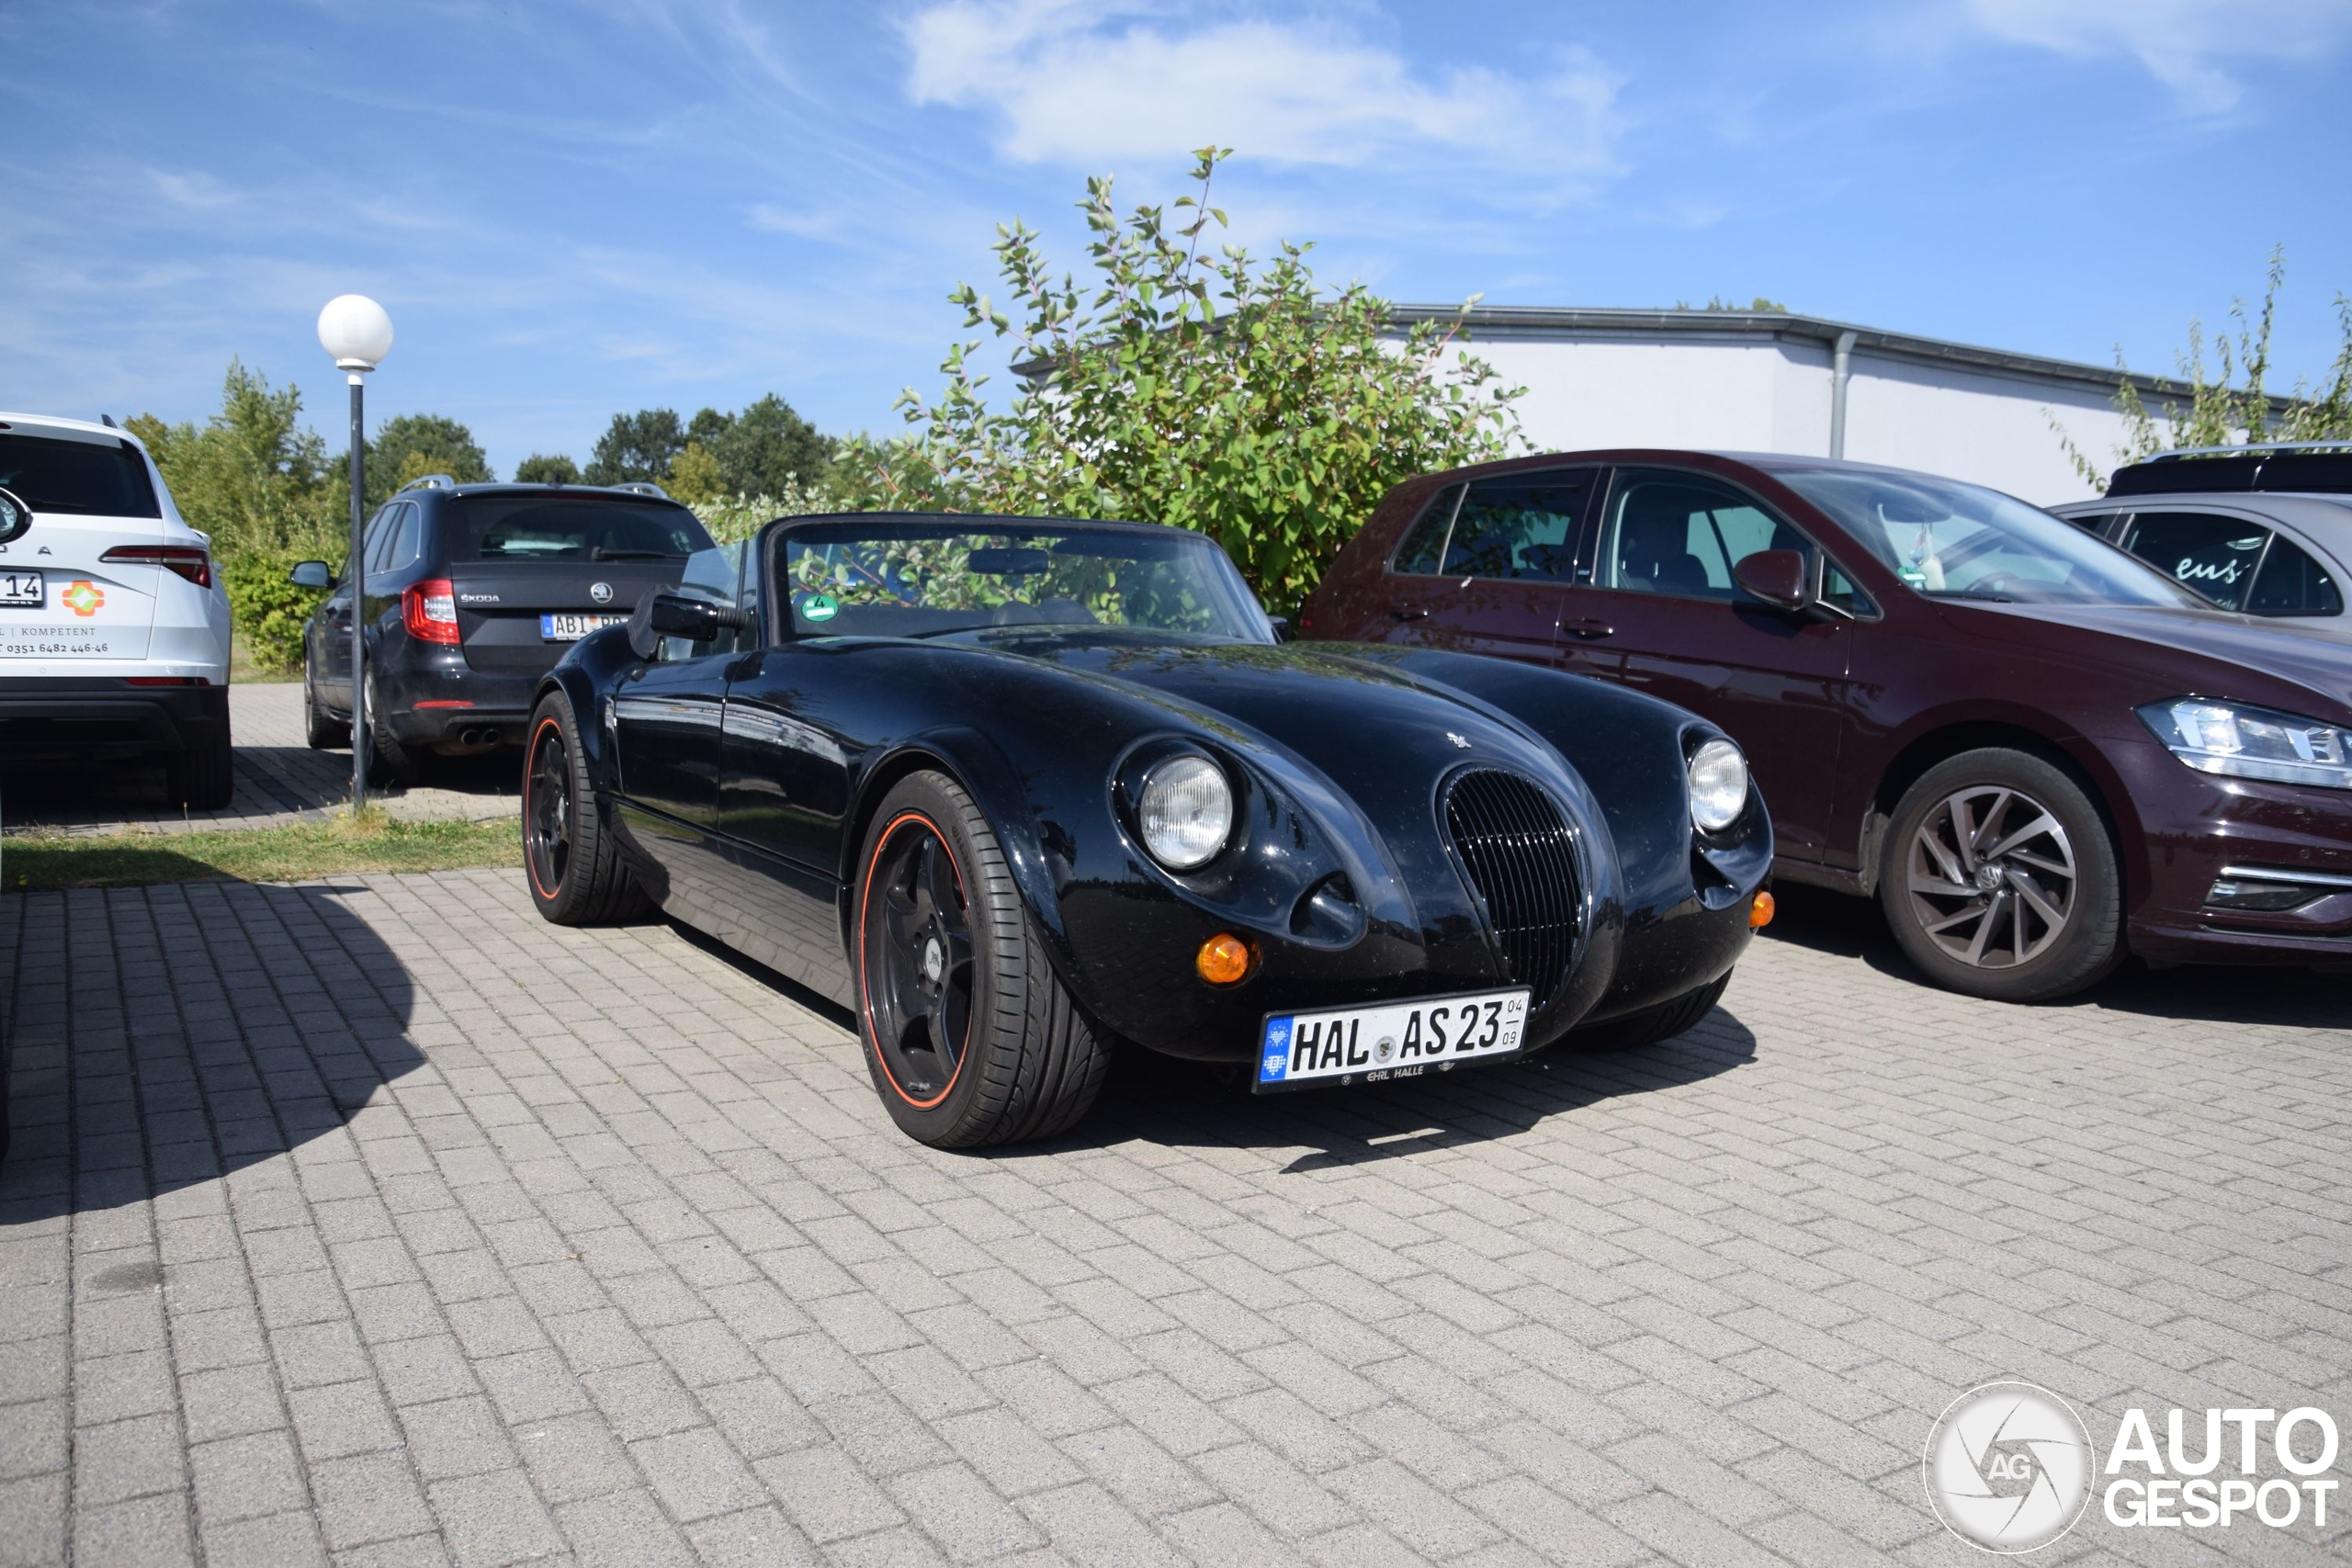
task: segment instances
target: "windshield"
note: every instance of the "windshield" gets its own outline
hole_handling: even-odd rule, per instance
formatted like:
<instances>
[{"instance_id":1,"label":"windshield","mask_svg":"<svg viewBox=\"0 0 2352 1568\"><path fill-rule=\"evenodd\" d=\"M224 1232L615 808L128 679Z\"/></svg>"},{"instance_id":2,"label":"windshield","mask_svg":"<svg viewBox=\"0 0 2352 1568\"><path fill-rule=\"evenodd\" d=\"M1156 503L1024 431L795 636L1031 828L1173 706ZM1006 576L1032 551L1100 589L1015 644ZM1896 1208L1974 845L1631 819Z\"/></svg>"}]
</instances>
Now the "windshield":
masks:
<instances>
[{"instance_id":1,"label":"windshield","mask_svg":"<svg viewBox=\"0 0 2352 1568\"><path fill-rule=\"evenodd\" d=\"M1792 468L1772 469L1775 477L1822 509L1913 590L1927 596L2046 604L2211 607L2120 550L2049 514L1995 491L1921 475Z\"/></svg>"},{"instance_id":2,"label":"windshield","mask_svg":"<svg viewBox=\"0 0 2352 1568\"><path fill-rule=\"evenodd\" d=\"M714 546L695 515L683 506L651 500L625 500L574 496L488 494L457 497L445 504L443 532L448 558L457 561L682 559Z\"/></svg>"},{"instance_id":3,"label":"windshield","mask_svg":"<svg viewBox=\"0 0 2352 1568\"><path fill-rule=\"evenodd\" d=\"M786 536L784 569L795 631L803 635L924 637L990 627L1102 626L1147 628L1222 641L1270 642L1271 629L1246 585L1223 552L1204 536L1173 528L1149 530L983 519L933 523L878 518L793 527Z\"/></svg>"}]
</instances>

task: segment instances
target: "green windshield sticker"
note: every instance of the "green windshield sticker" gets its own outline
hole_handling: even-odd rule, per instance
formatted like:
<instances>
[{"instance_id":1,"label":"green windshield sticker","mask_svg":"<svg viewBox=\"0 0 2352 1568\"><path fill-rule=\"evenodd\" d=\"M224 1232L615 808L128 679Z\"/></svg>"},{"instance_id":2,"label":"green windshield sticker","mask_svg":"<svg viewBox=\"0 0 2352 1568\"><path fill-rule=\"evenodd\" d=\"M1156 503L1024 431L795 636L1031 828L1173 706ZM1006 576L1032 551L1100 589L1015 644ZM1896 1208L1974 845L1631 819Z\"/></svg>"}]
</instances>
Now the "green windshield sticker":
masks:
<instances>
[{"instance_id":1,"label":"green windshield sticker","mask_svg":"<svg viewBox=\"0 0 2352 1568\"><path fill-rule=\"evenodd\" d=\"M824 593L815 593L807 597L800 605L800 613L808 621L820 623L830 620L837 614L839 606L833 598Z\"/></svg>"}]
</instances>

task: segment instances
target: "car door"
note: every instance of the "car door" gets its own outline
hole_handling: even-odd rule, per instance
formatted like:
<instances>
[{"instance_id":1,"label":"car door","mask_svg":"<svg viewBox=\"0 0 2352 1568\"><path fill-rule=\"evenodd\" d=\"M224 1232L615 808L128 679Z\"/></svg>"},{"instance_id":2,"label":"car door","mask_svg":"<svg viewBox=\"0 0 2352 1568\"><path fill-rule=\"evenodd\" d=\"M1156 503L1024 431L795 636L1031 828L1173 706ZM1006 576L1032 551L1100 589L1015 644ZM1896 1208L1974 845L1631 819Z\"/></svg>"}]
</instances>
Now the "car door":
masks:
<instances>
[{"instance_id":1,"label":"car door","mask_svg":"<svg viewBox=\"0 0 2352 1568\"><path fill-rule=\"evenodd\" d=\"M352 586L356 576L365 578L364 563L374 560L388 548L403 503L387 502L370 518L363 533L361 553L362 571L345 570L317 613L318 642L314 648L313 682L319 699L339 714L351 711L351 669Z\"/></svg>"},{"instance_id":2,"label":"car door","mask_svg":"<svg viewBox=\"0 0 2352 1568\"><path fill-rule=\"evenodd\" d=\"M1867 604L1812 539L1750 494L1717 478L1693 470L1630 468L1614 470L1591 535L1588 564L1564 611L1564 621L1585 634L1562 637L1561 666L1611 678L1690 709L1721 726L1742 748L1773 816L1781 852L1797 859L1822 859L1831 820L1858 626ZM1739 591L1733 573L1741 558L1764 549L1794 549L1804 555L1827 603L1826 609L1793 614L1763 604Z\"/></svg>"},{"instance_id":3,"label":"car door","mask_svg":"<svg viewBox=\"0 0 2352 1568\"><path fill-rule=\"evenodd\" d=\"M1557 643L1578 534L1600 470L1590 466L1500 474L1441 490L1405 536L1388 573L1388 615L1397 628L1391 640L1549 664Z\"/></svg>"},{"instance_id":4,"label":"car door","mask_svg":"<svg viewBox=\"0 0 2352 1568\"><path fill-rule=\"evenodd\" d=\"M2219 510L2210 505L2196 507L2153 506L2136 510L2124 519L2114 539L2126 550L2223 609L2272 616L2335 615L2343 612L2342 592L2324 565L2269 521L2249 511Z\"/></svg>"}]
</instances>

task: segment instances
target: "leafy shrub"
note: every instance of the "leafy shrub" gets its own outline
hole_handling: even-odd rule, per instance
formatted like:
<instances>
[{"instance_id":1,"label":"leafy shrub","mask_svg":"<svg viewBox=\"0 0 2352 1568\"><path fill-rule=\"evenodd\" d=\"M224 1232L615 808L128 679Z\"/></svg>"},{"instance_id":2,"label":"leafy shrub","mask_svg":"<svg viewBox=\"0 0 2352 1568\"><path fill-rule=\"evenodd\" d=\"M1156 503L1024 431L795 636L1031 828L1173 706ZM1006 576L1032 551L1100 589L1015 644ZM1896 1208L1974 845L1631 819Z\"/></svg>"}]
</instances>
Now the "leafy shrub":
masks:
<instances>
[{"instance_id":1,"label":"leafy shrub","mask_svg":"<svg viewBox=\"0 0 2352 1568\"><path fill-rule=\"evenodd\" d=\"M236 638L257 668L275 673L299 672L302 659L302 626L324 593L298 587L287 581L288 571L303 553L287 549L244 550L220 560L219 566L231 600Z\"/></svg>"},{"instance_id":2,"label":"leafy shrub","mask_svg":"<svg viewBox=\"0 0 2352 1568\"><path fill-rule=\"evenodd\" d=\"M1233 245L1204 256L1203 234L1226 215L1207 203L1215 170L1228 151L1206 147L1195 155L1196 191L1173 204L1193 220L1172 231L1161 208L1141 206L1121 219L1107 178L1090 179L1084 202L1094 287L1056 276L1026 225L1001 226L994 250L1020 324L967 284L951 293L969 329L985 325L1011 345L1024 382L1006 412L989 409L968 359L984 339L951 344L944 394L928 404L910 389L899 400L911 433L897 441L851 437L831 478L849 509L975 511L1156 521L1191 527L1218 540L1272 610L1292 610L1391 486L1415 474L1506 455L1517 438L1516 397L1484 361L1453 350L1464 322L1419 324L1398 341L1386 302L1355 283L1332 295L1318 292L1303 244L1283 243L1269 264Z\"/></svg>"}]
</instances>

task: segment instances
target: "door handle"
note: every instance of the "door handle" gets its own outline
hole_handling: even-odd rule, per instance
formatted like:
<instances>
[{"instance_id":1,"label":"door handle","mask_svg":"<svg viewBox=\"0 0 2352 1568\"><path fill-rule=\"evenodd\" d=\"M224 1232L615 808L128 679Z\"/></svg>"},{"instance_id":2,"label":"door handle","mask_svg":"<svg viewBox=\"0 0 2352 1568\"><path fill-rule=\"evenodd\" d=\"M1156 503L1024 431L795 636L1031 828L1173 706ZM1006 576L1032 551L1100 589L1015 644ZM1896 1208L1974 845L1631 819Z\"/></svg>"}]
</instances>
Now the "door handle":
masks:
<instances>
[{"instance_id":1,"label":"door handle","mask_svg":"<svg viewBox=\"0 0 2352 1568\"><path fill-rule=\"evenodd\" d=\"M1589 618L1565 622L1562 629L1570 635L1580 638L1592 639L1603 638L1613 635L1613 627L1610 623Z\"/></svg>"},{"instance_id":2,"label":"door handle","mask_svg":"<svg viewBox=\"0 0 2352 1568\"><path fill-rule=\"evenodd\" d=\"M1419 605L1402 605L1392 608L1389 613L1391 620L1405 622L1426 619L1431 614L1427 607Z\"/></svg>"}]
</instances>

